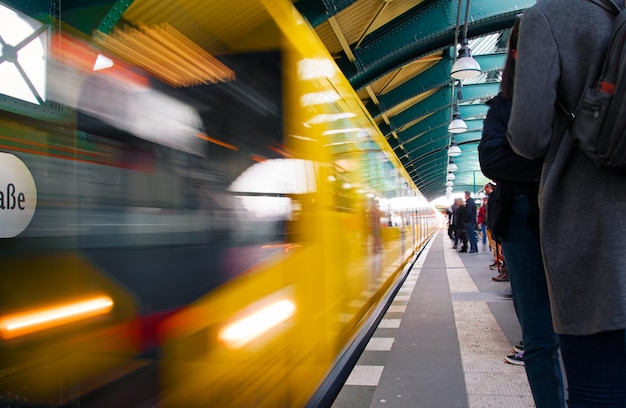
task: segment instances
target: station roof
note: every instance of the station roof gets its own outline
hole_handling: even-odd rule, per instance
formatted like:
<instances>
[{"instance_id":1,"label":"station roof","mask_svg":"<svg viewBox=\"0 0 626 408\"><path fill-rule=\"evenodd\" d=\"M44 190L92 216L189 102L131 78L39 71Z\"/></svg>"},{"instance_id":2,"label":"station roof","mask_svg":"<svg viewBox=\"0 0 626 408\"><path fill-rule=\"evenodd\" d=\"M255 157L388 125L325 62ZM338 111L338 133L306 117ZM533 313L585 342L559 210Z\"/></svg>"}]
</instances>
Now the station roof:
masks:
<instances>
[{"instance_id":1,"label":"station roof","mask_svg":"<svg viewBox=\"0 0 626 408\"><path fill-rule=\"evenodd\" d=\"M429 201L445 195L449 159L447 152L453 135L447 131L457 99L459 85L449 76L458 45L466 31L473 55L481 66L482 74L475 78L462 80L459 110L469 130L453 136L463 152L452 159L459 169L455 173L453 192L469 191L478 192L488 180L480 171L477 148L481 137L483 120L487 110L485 102L497 94L504 61L508 31L523 10L533 5L536 1L522 0L420 0L296 0L294 4L310 23L356 91L417 186Z\"/></svg>"},{"instance_id":2,"label":"station roof","mask_svg":"<svg viewBox=\"0 0 626 408\"><path fill-rule=\"evenodd\" d=\"M521 12L536 2L530 0L292 0L295 6L311 25L358 95L418 188L428 201L445 195L449 158L447 152L452 140L448 128L456 103L469 131L453 135L463 154L452 158L457 166L453 189L455 193L467 190L477 193L488 180L480 171L477 148L481 137L482 125L487 109L485 102L498 93L501 71L504 64L507 33ZM63 20L86 34L96 30L109 32L134 2L130 0L65 0L61 1L39 0L4 1L34 16L55 14L55 4L62 5ZM466 35L474 56L481 66L482 74L474 78L456 81L449 76L457 54L457 46ZM205 7L204 0L186 0L186 8ZM158 2L160 9L175 7L180 1ZM171 12L172 19L181 13Z\"/></svg>"}]
</instances>

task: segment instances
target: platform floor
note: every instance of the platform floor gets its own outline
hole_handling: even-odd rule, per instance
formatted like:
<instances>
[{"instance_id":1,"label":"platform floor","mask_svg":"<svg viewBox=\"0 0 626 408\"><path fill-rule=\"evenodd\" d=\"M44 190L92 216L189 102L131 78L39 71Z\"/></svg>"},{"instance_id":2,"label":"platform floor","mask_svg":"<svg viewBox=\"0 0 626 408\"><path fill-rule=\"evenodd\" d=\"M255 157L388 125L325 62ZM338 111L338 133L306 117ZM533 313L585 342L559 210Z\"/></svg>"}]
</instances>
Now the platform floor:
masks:
<instances>
[{"instance_id":1,"label":"platform floor","mask_svg":"<svg viewBox=\"0 0 626 408\"><path fill-rule=\"evenodd\" d=\"M445 231L440 231L430 242L420 256L371 339L331 408L397 407L410 408L492 407L521 408L534 407L524 367L504 363L504 355L512 354L511 347L521 341L521 331L515 315L512 299L499 295L509 284L492 281L491 277L498 274L487 267L493 260L493 254L480 243L478 254L456 253Z\"/></svg>"}]
</instances>

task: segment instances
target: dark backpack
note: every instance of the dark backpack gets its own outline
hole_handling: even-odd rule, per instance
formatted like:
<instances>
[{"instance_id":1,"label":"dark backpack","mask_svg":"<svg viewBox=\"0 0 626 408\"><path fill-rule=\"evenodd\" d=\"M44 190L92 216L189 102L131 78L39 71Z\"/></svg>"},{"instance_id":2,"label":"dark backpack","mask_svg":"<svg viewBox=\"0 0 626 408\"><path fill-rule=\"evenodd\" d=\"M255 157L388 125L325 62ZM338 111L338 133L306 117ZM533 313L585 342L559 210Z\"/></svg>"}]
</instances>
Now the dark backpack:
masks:
<instances>
[{"instance_id":1,"label":"dark backpack","mask_svg":"<svg viewBox=\"0 0 626 408\"><path fill-rule=\"evenodd\" d=\"M588 0L616 15L601 74L593 86L585 89L573 114L561 103L571 119L570 125L572 136L579 149L594 161L598 166L626 174L626 75L626 11L611 0Z\"/></svg>"}]
</instances>

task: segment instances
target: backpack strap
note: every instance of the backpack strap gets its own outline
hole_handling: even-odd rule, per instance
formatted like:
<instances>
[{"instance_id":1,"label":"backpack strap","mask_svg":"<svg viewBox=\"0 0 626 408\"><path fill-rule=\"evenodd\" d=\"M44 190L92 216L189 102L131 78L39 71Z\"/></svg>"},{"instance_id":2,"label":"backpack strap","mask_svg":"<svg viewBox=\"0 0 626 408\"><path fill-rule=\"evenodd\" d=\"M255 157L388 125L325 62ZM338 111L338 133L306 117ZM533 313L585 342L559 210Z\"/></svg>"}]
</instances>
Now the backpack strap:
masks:
<instances>
[{"instance_id":1,"label":"backpack strap","mask_svg":"<svg viewBox=\"0 0 626 408\"><path fill-rule=\"evenodd\" d=\"M613 0L587 0L604 9L612 14L616 16L620 14L625 8L625 4L621 0L618 4ZM577 112L579 106L584 96L584 91L578 100L575 110L573 111L567 107L560 97L557 100L558 107L563 115L565 120L566 126L569 127L573 124L575 117L575 112Z\"/></svg>"}]
</instances>

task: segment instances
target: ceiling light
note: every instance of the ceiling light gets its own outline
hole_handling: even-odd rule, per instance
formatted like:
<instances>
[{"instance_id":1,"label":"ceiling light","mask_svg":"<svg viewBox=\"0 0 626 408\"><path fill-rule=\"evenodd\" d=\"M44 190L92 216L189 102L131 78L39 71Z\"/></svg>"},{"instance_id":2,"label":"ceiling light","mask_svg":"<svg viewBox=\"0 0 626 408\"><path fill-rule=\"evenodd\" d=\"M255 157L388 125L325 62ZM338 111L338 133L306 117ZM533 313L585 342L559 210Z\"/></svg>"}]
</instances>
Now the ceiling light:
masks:
<instances>
[{"instance_id":1,"label":"ceiling light","mask_svg":"<svg viewBox=\"0 0 626 408\"><path fill-rule=\"evenodd\" d=\"M448 173L446 179L449 181L455 180L456 176L452 173Z\"/></svg>"},{"instance_id":2,"label":"ceiling light","mask_svg":"<svg viewBox=\"0 0 626 408\"><path fill-rule=\"evenodd\" d=\"M453 172L458 170L458 166L454 163L453 159L450 157L447 168L448 172Z\"/></svg>"},{"instance_id":3,"label":"ceiling light","mask_svg":"<svg viewBox=\"0 0 626 408\"><path fill-rule=\"evenodd\" d=\"M461 155L462 152L460 148L457 143L453 141L450 146L447 152L447 155L452 157Z\"/></svg>"},{"instance_id":4,"label":"ceiling light","mask_svg":"<svg viewBox=\"0 0 626 408\"><path fill-rule=\"evenodd\" d=\"M466 122L461 119L461 117L460 113L456 113L453 115L453 119L450 123L448 127L448 131L451 133L462 133L467 131L468 130Z\"/></svg>"},{"instance_id":5,"label":"ceiling light","mask_svg":"<svg viewBox=\"0 0 626 408\"><path fill-rule=\"evenodd\" d=\"M454 186L454 183L451 181L447 181L445 184L445 186L450 187Z\"/></svg>"},{"instance_id":6,"label":"ceiling light","mask_svg":"<svg viewBox=\"0 0 626 408\"><path fill-rule=\"evenodd\" d=\"M482 73L480 66L476 60L472 57L470 47L469 49L467 36L469 20L470 4L470 0L466 0L463 38L460 48L458 52L458 56L454 62L451 71L451 77L459 80L464 79L474 78ZM458 40L461 5L461 0L459 1L457 16L457 21L455 33L455 46Z\"/></svg>"},{"instance_id":7,"label":"ceiling light","mask_svg":"<svg viewBox=\"0 0 626 408\"><path fill-rule=\"evenodd\" d=\"M481 68L479 64L472 56L471 51L467 44L463 44L458 52L458 58L454 63L451 70L451 77L457 79L467 79L476 77L482 73Z\"/></svg>"}]
</instances>

